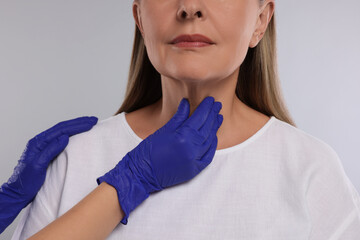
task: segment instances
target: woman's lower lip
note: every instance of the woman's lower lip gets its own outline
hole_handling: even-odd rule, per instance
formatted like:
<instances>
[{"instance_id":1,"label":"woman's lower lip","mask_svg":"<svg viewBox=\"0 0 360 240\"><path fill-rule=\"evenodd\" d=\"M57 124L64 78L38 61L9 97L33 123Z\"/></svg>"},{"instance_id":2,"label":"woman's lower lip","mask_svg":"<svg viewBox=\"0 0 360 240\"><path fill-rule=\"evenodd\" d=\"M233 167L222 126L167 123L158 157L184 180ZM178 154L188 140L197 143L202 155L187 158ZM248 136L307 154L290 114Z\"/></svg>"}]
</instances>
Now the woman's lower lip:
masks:
<instances>
[{"instance_id":1,"label":"woman's lower lip","mask_svg":"<svg viewBox=\"0 0 360 240\"><path fill-rule=\"evenodd\" d=\"M212 44L204 42L179 42L172 45L176 45L174 46L184 48L195 47L203 47L212 45Z\"/></svg>"}]
</instances>

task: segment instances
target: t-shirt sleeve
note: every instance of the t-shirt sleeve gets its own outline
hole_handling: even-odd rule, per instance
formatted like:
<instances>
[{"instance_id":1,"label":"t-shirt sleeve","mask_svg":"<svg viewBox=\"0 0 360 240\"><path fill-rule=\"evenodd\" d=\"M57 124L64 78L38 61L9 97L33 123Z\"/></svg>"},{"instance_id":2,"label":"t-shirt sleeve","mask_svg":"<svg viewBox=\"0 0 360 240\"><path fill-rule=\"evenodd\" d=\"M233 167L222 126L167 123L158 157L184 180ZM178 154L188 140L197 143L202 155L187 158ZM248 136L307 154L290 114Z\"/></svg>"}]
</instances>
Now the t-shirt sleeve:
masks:
<instances>
[{"instance_id":1,"label":"t-shirt sleeve","mask_svg":"<svg viewBox=\"0 0 360 240\"><path fill-rule=\"evenodd\" d=\"M67 154L66 149L61 153L49 164L44 183L40 189L32 203L31 203L23 210L24 212L16 228L12 237L13 240L26 239L30 237L45 227L58 217L58 212L63 188L66 174L67 164Z\"/></svg>"},{"instance_id":2,"label":"t-shirt sleeve","mask_svg":"<svg viewBox=\"0 0 360 240\"><path fill-rule=\"evenodd\" d=\"M310 176L306 196L312 227L309 240L323 240L336 239L349 240L360 239L360 198L358 193L346 174L337 153L328 145L329 151L314 164Z\"/></svg>"}]
</instances>

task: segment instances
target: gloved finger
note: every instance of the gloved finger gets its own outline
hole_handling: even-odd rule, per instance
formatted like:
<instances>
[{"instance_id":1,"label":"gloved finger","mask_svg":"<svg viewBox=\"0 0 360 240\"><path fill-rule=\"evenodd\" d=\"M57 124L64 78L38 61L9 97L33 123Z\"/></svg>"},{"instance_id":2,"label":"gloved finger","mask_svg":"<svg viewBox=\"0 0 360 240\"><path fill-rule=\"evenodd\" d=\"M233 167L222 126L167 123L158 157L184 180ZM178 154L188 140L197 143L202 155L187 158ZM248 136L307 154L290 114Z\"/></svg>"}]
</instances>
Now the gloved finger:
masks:
<instances>
[{"instance_id":1,"label":"gloved finger","mask_svg":"<svg viewBox=\"0 0 360 240\"><path fill-rule=\"evenodd\" d=\"M214 124L216 125L214 126L218 126L217 116L222 107L222 104L219 102L214 102L214 107L213 107L211 112L209 115L207 120L204 124L199 130L200 134L205 137L206 140L210 134Z\"/></svg>"},{"instance_id":2,"label":"gloved finger","mask_svg":"<svg viewBox=\"0 0 360 240\"><path fill-rule=\"evenodd\" d=\"M199 105L193 113L186 121L184 124L195 129L195 130L199 130L206 121L210 112L211 112L214 102L214 98L210 96L209 96L205 98L204 99Z\"/></svg>"},{"instance_id":3,"label":"gloved finger","mask_svg":"<svg viewBox=\"0 0 360 240\"><path fill-rule=\"evenodd\" d=\"M164 127L169 130L173 130L172 131L180 127L188 117L189 116L190 108L188 100L185 98L183 98L180 103L178 107L177 111L173 117L166 123Z\"/></svg>"},{"instance_id":4,"label":"gloved finger","mask_svg":"<svg viewBox=\"0 0 360 240\"><path fill-rule=\"evenodd\" d=\"M209 136L204 142L201 146L200 149L200 154L203 155L206 153L213 142L214 138L217 138L217 132L220 127L222 123L222 115L218 113L215 122L217 123L214 123L210 132Z\"/></svg>"},{"instance_id":5,"label":"gloved finger","mask_svg":"<svg viewBox=\"0 0 360 240\"><path fill-rule=\"evenodd\" d=\"M217 136L215 134L215 138L208 138L212 140L210 147L208 147L208 149L201 159L196 161L196 162L199 172L201 171L211 163L215 154L217 146L218 140Z\"/></svg>"},{"instance_id":6,"label":"gloved finger","mask_svg":"<svg viewBox=\"0 0 360 240\"><path fill-rule=\"evenodd\" d=\"M47 167L52 160L65 149L69 141L69 136L65 135L61 135L61 136L52 140L41 153L37 159L34 159L33 165L38 167L41 169L47 168Z\"/></svg>"},{"instance_id":7,"label":"gloved finger","mask_svg":"<svg viewBox=\"0 0 360 240\"><path fill-rule=\"evenodd\" d=\"M54 132L59 132L60 130L69 126L80 125L87 124L94 125L97 123L98 119L95 117L81 117L77 118L60 122L55 125L47 130L41 133L40 135L44 136L51 135L53 131Z\"/></svg>"},{"instance_id":8,"label":"gloved finger","mask_svg":"<svg viewBox=\"0 0 360 240\"><path fill-rule=\"evenodd\" d=\"M83 117L75 119L61 122L57 124L53 127L41 133L36 136L31 140L30 141L32 142L31 146L32 146L39 151L41 151L54 139L60 136L65 134L69 136L70 136L86 131L90 130L97 121L97 118L96 118Z\"/></svg>"},{"instance_id":9,"label":"gloved finger","mask_svg":"<svg viewBox=\"0 0 360 240\"><path fill-rule=\"evenodd\" d=\"M62 135L68 135L69 137L76 134L86 131L90 130L93 126L93 124L88 122L84 122L82 123L75 124L73 125L63 125L63 127L59 128L49 132L48 133L47 135L44 135L43 141L47 142L48 143L54 139Z\"/></svg>"}]
</instances>

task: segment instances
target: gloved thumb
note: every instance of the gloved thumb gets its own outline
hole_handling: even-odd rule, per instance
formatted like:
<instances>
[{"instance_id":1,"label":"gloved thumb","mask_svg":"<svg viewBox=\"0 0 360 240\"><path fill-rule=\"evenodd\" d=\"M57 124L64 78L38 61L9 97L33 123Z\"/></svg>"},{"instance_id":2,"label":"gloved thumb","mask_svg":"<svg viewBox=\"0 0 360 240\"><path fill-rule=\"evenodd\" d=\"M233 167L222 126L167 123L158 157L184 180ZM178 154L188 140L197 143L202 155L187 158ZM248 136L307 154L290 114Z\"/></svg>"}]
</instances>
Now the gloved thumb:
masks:
<instances>
[{"instance_id":1,"label":"gloved thumb","mask_svg":"<svg viewBox=\"0 0 360 240\"><path fill-rule=\"evenodd\" d=\"M182 98L182 99L178 107L177 111L174 115L164 127L169 130L175 130L182 125L184 121L188 118L190 110L190 108L188 100L186 98Z\"/></svg>"}]
</instances>

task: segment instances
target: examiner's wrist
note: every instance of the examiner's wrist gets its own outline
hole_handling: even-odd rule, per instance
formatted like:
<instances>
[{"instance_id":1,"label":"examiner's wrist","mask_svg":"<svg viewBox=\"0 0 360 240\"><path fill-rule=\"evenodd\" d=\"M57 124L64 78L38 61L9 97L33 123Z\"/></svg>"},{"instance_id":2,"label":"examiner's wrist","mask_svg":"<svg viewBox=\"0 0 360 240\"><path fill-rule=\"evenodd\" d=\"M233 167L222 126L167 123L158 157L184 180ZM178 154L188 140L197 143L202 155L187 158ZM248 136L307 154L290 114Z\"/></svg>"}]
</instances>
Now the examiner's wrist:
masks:
<instances>
[{"instance_id":1,"label":"examiner's wrist","mask_svg":"<svg viewBox=\"0 0 360 240\"><path fill-rule=\"evenodd\" d=\"M123 218L125 214L120 205L118 199L118 197L116 188L106 182L102 182L98 187L101 189L102 193L103 194L109 197L110 205L115 207L116 208L114 212L115 216L118 220L119 223Z\"/></svg>"}]
</instances>

